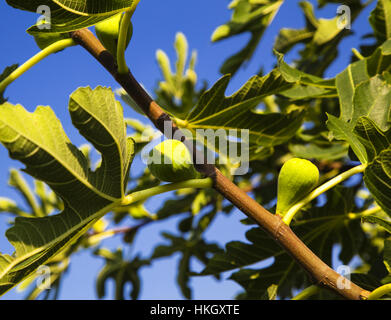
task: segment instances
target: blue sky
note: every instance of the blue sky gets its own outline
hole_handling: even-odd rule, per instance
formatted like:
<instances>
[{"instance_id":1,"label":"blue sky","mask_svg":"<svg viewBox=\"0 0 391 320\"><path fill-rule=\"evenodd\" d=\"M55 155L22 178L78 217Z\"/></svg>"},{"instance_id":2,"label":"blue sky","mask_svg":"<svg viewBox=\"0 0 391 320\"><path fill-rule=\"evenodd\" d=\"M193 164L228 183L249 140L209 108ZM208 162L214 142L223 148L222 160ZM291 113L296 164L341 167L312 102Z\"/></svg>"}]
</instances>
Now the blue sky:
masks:
<instances>
[{"instance_id":1,"label":"blue sky","mask_svg":"<svg viewBox=\"0 0 391 320\"><path fill-rule=\"evenodd\" d=\"M210 87L220 76L219 71L222 61L232 53L238 51L247 40L248 34L214 44L210 42L210 37L215 28L230 19L231 12L227 8L228 0L216 0L210 1L178 0L160 1L142 0L133 18L134 32L132 41L126 55L128 63L135 77L151 92L161 77L155 58L156 49L163 49L173 61L176 55L172 45L178 30L186 35L191 50L196 49L198 53L198 61L196 71L200 80L207 80ZM20 103L31 112L38 105L50 105L61 120L66 132L75 145L80 145L85 142L71 125L67 107L69 95L80 86L89 86L93 88L98 85L118 87L109 74L81 48L73 47L48 58L27 72L7 89L6 94L12 104ZM0 69L15 63L22 63L39 51L32 37L26 34L25 30L37 20L36 15L11 8L4 1L0 1L0 28L3 37L0 53ZM299 10L297 0L286 0L271 26L266 32L252 60L231 81L227 93L232 93L263 66L265 72L269 72L275 63L275 59L272 54L272 45L276 36L281 28L300 28L304 26L304 19ZM96 299L94 283L97 273L103 265L103 261L93 257L90 251L77 253L72 259L70 271L66 276L59 299ZM140 299L183 299L175 282L178 255L171 259L163 259L142 270L143 285ZM191 283L195 299L231 299L240 291L240 287L232 281L216 281L209 277L192 279ZM229 217L221 214L206 235L207 239L223 244L231 240L243 240L246 229L239 221L245 216L238 211ZM356 21L351 28L354 34L341 43L341 54L328 71L327 76L332 77L344 69L350 60L350 49L359 45L359 38L369 30L367 16L375 4L371 4ZM147 258L156 243L162 243L160 231L176 231L177 219L171 219L166 222L158 223L145 227L136 239L136 244L131 254L139 253ZM22 168L18 162L9 159L6 149L0 145L0 197L9 197L19 199L15 193L7 184L9 168ZM4 236L10 216L0 213L0 252L11 253L12 248ZM336 15L337 4L328 6L317 13L318 17L330 18ZM102 242L105 247L115 248L121 245L119 237ZM22 299L25 294L12 290L2 298L6 299ZM157 197L147 203L152 211L161 204L165 197ZM146 119L125 108L126 116L140 119L147 123ZM140 172L142 164L138 161L132 168L132 173ZM112 298L113 285L109 284L107 298ZM287 57L288 62L294 57L294 53ZM316 0L309 1L316 6ZM195 269L200 267L195 264Z\"/></svg>"}]
</instances>

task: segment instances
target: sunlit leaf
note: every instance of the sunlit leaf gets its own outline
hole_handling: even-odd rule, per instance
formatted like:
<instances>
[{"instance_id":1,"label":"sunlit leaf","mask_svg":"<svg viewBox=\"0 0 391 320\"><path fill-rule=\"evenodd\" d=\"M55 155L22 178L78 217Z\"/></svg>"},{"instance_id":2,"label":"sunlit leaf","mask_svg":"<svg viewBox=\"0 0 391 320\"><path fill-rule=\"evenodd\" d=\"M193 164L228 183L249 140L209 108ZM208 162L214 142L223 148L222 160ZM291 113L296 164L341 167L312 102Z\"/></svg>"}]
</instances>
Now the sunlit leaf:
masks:
<instances>
[{"instance_id":1,"label":"sunlit leaf","mask_svg":"<svg viewBox=\"0 0 391 320\"><path fill-rule=\"evenodd\" d=\"M65 207L62 213L40 218L16 218L15 225L6 232L7 237L16 250L12 256L4 254L0 256L0 291L3 293L25 278L39 266L82 235L90 226L119 203L123 197L133 153L133 140L127 140L121 105L114 99L114 95L110 89L99 87L97 89L81 88L71 95L69 109L73 124L86 139L90 141L102 155L102 165L95 171L91 170L83 153L70 142L54 112L48 107L38 107L34 113L30 113L21 106L7 103L0 106L0 140L9 151L11 157L25 163L25 172L49 185L64 202Z\"/></svg>"},{"instance_id":2,"label":"sunlit leaf","mask_svg":"<svg viewBox=\"0 0 391 320\"><path fill-rule=\"evenodd\" d=\"M384 0L378 0L375 9L370 13L369 21L374 31L375 36L380 43L386 40L391 37L391 5L390 1Z\"/></svg>"},{"instance_id":3,"label":"sunlit leaf","mask_svg":"<svg viewBox=\"0 0 391 320\"><path fill-rule=\"evenodd\" d=\"M265 31L273 20L284 0L268 0L259 2L248 0L239 0L231 3L230 7L233 11L231 21L218 27L214 32L212 36L212 41L216 42L233 36L249 32L251 37L247 44L237 53L228 58L223 64L220 70L222 74L235 74L241 66L252 57Z\"/></svg>"},{"instance_id":4,"label":"sunlit leaf","mask_svg":"<svg viewBox=\"0 0 391 320\"><path fill-rule=\"evenodd\" d=\"M275 70L264 77L254 76L239 90L228 98L224 95L231 76L224 76L210 89L202 95L197 105L191 111L184 120L179 121L177 125L193 131L199 129L207 130L209 129L216 130L232 130L249 129L249 146L253 145L266 147L280 144L290 139L300 127L303 119L304 114L303 110L298 109L286 114L280 113L256 113L252 110L267 96L278 93L291 86L281 75L277 70Z\"/></svg>"},{"instance_id":5,"label":"sunlit leaf","mask_svg":"<svg viewBox=\"0 0 391 320\"><path fill-rule=\"evenodd\" d=\"M3 72L0 75L0 83L8 77L11 73L17 69L19 65L18 64L14 64L14 65L9 66L5 68ZM8 99L4 97L4 91L3 91L1 92L0 93L0 105L8 101Z\"/></svg>"},{"instance_id":6,"label":"sunlit leaf","mask_svg":"<svg viewBox=\"0 0 391 320\"><path fill-rule=\"evenodd\" d=\"M34 0L30 1L18 0L7 0L8 4L16 8L36 13L38 8L42 8L43 12L50 17L50 21L44 20L44 24L36 23L38 24L28 29L29 34L46 33L64 33L88 27L96 24L101 21L106 19L127 8L131 7L133 0L78 0L74 1L66 0Z\"/></svg>"}]
</instances>

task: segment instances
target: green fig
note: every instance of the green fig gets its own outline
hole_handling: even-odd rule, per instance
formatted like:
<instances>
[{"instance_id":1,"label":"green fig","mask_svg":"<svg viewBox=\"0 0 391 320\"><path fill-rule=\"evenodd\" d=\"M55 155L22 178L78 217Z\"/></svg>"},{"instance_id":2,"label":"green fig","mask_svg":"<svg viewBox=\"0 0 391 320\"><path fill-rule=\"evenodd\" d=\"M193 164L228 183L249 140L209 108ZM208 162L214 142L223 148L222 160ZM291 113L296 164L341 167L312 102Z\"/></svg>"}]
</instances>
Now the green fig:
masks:
<instances>
[{"instance_id":1,"label":"green fig","mask_svg":"<svg viewBox=\"0 0 391 320\"><path fill-rule=\"evenodd\" d=\"M191 155L185 144L177 140L168 139L164 141L153 148L150 152L150 162L148 166L152 174L160 180L170 182L178 182L201 177L200 173L195 168L193 164Z\"/></svg>"},{"instance_id":2,"label":"green fig","mask_svg":"<svg viewBox=\"0 0 391 320\"><path fill-rule=\"evenodd\" d=\"M308 195L309 192L313 190L318 183L319 175L319 170L313 163L305 159L293 158L284 163L279 174L278 181L277 203L276 214L284 216L291 207Z\"/></svg>"},{"instance_id":3,"label":"green fig","mask_svg":"<svg viewBox=\"0 0 391 320\"><path fill-rule=\"evenodd\" d=\"M34 39L36 43L41 50L44 50L45 48L58 41L70 38L70 34L68 33L50 33L43 32L35 34L34 35ZM44 25L47 23L44 19L39 21L37 25L39 27L40 25Z\"/></svg>"},{"instance_id":4,"label":"green fig","mask_svg":"<svg viewBox=\"0 0 391 320\"><path fill-rule=\"evenodd\" d=\"M40 33L35 35L34 34L34 39L39 48L42 50L54 43L59 41L62 40L70 38L69 34L59 33Z\"/></svg>"},{"instance_id":5,"label":"green fig","mask_svg":"<svg viewBox=\"0 0 391 320\"><path fill-rule=\"evenodd\" d=\"M107 50L116 58L117 56L117 50L121 21L123 17L123 13L120 13L95 25L95 31L98 38ZM132 36L133 31L132 24L130 24L130 29L128 30L127 37L126 48L129 44Z\"/></svg>"}]
</instances>

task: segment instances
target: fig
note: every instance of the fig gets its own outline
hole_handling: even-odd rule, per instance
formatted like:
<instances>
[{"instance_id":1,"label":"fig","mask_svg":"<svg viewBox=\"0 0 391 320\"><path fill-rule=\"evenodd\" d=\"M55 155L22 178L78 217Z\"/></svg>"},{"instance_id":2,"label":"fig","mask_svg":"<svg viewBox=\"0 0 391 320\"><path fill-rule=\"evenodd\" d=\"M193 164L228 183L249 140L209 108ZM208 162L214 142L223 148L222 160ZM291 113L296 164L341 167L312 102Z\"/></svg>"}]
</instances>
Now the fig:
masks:
<instances>
[{"instance_id":1,"label":"fig","mask_svg":"<svg viewBox=\"0 0 391 320\"><path fill-rule=\"evenodd\" d=\"M98 38L106 49L116 58L117 56L117 50L121 21L123 17L123 13L120 13L95 25L95 32ZM126 44L129 45L132 35L133 31L132 24L130 24L130 28L127 34L127 40Z\"/></svg>"},{"instance_id":2,"label":"fig","mask_svg":"<svg viewBox=\"0 0 391 320\"><path fill-rule=\"evenodd\" d=\"M152 174L157 178L163 181L170 182L178 182L197 178L201 178L201 174L194 167L191 154L185 144L177 140L168 139L159 144L152 149L149 154L150 160L148 166Z\"/></svg>"},{"instance_id":3,"label":"fig","mask_svg":"<svg viewBox=\"0 0 391 320\"><path fill-rule=\"evenodd\" d=\"M34 39L36 43L41 50L44 50L45 48L58 41L66 39L71 37L67 34L61 33L40 33L36 35L34 35Z\"/></svg>"},{"instance_id":4,"label":"fig","mask_svg":"<svg viewBox=\"0 0 391 320\"><path fill-rule=\"evenodd\" d=\"M298 158L293 158L284 163L279 174L278 179L277 204L276 213L283 217L292 206L304 198L315 188L318 183L319 175L319 170L313 163L307 160Z\"/></svg>"}]
</instances>

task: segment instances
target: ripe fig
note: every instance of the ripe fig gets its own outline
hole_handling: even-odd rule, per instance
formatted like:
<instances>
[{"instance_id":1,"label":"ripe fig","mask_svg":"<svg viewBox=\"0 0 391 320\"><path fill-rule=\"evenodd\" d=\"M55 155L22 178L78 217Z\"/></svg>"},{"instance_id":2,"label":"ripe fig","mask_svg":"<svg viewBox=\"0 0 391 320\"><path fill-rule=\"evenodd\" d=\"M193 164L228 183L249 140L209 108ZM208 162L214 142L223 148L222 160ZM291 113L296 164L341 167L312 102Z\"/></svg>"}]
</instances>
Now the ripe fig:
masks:
<instances>
[{"instance_id":1,"label":"ripe fig","mask_svg":"<svg viewBox=\"0 0 391 320\"><path fill-rule=\"evenodd\" d=\"M318 182L319 176L319 170L313 163L305 159L293 158L284 163L279 174L278 181L277 203L276 214L284 216L291 207L308 195L308 193L314 189Z\"/></svg>"}]
</instances>

